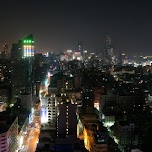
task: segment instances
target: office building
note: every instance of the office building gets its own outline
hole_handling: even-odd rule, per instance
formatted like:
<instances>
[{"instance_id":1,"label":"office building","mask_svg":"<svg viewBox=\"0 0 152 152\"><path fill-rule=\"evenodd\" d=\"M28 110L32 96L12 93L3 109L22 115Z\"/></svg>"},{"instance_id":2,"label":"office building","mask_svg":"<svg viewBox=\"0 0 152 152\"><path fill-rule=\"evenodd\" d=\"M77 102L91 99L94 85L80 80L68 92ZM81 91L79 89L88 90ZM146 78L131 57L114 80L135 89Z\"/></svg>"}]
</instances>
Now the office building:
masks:
<instances>
[{"instance_id":1,"label":"office building","mask_svg":"<svg viewBox=\"0 0 152 152\"><path fill-rule=\"evenodd\" d=\"M48 124L53 127L55 127L56 121L56 108L57 110L56 104L57 106L56 99L56 95L54 94L49 95L51 96L45 97L41 97L40 102L41 100L41 124L44 125Z\"/></svg>"}]
</instances>

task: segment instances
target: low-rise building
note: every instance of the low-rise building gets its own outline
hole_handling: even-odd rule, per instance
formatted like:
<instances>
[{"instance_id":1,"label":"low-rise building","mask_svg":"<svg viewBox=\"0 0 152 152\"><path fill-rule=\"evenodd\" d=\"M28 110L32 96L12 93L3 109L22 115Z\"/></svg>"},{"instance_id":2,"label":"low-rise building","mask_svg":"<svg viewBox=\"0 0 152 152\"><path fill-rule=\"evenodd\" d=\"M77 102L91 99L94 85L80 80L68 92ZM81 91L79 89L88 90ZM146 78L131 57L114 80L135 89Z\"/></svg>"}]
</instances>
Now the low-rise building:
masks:
<instances>
[{"instance_id":1,"label":"low-rise building","mask_svg":"<svg viewBox=\"0 0 152 152\"><path fill-rule=\"evenodd\" d=\"M91 151L94 152L108 152L108 140L109 136L107 132L103 132L98 130L95 132L94 133L94 138L93 136L94 141L93 139L93 144L91 148Z\"/></svg>"},{"instance_id":2,"label":"low-rise building","mask_svg":"<svg viewBox=\"0 0 152 152\"><path fill-rule=\"evenodd\" d=\"M116 122L114 125L114 135L116 138L118 142L118 145L119 143L122 147L126 147L125 146L130 144L134 144L134 137L135 125L134 123L130 123L126 121L118 121L120 122Z\"/></svg>"}]
</instances>

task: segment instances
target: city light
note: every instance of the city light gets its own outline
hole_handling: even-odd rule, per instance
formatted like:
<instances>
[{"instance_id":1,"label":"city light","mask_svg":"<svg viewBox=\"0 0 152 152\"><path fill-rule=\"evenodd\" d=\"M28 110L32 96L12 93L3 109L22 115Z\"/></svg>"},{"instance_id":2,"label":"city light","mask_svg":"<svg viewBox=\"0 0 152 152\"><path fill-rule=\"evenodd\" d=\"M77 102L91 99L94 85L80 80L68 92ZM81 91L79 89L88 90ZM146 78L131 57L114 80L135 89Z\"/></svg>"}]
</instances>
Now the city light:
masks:
<instances>
[{"instance_id":1,"label":"city light","mask_svg":"<svg viewBox=\"0 0 152 152\"><path fill-rule=\"evenodd\" d=\"M99 144L106 142L105 134L113 138L115 142L127 148L128 145L138 144L143 145L142 141L148 141L144 135L150 134L149 130L152 120L152 55L146 56L142 54L149 47L143 48L139 42L137 48L132 49L132 46L123 46L124 42L132 45L136 39L132 37L132 44L127 42L130 37L124 33L120 38L121 31L114 37L117 41L124 37L121 46L112 43L111 33L106 34L104 41L97 29L88 26L87 30L76 33L71 35L81 36L76 40L83 39L87 42L79 42L75 45L72 44L73 38L69 36L71 39L71 46L65 41L58 43L49 38L50 33L46 33L44 39L39 38L45 32L38 31L38 40L42 45L39 44L35 47L32 33L31 34L15 43L12 44L12 50L9 46L9 53L7 44L2 45L3 47L0 53L1 62L0 69L0 80L1 84L0 93L0 105L1 121L0 130L8 126L9 130L5 132L6 137L0 133L0 141L10 142L8 146L16 146L16 137L19 141L17 146L22 147L24 142L28 141L27 148L32 143L37 142L37 135L40 131L40 125L47 127L57 124L56 130L58 137L62 137L64 132L71 136L80 137L84 142L85 147L90 151L101 151L96 149L99 147L104 151ZM131 31L130 35L138 36L146 38L146 35L141 34L128 29L128 31ZM64 32L59 31L60 39L64 39L67 33L67 27ZM29 29L22 27L24 33L33 29L32 20L29 24ZM85 28L82 26L77 26L78 29L71 28L75 32ZM12 25L22 17L19 15L13 24L13 18L11 19ZM102 14L107 15L111 9L105 13L99 13L94 17ZM17 117L12 126L12 121L6 121ZM86 14L88 15L88 10L95 13L99 11L92 11L92 9L88 9ZM87 39L88 35L94 37L92 40ZM59 24L61 31L65 24ZM117 13L117 16L128 13ZM75 106L76 114L72 115ZM44 54L44 50L52 51ZM6 33L11 30L3 29ZM35 48L37 48L39 53L36 54ZM110 21L110 14L106 20ZM124 15L117 18L124 19ZM68 21L63 19L57 19L61 21ZM128 51L125 48L130 49L130 56ZM151 40L147 37L147 43ZM135 49L139 49L138 51L132 52ZM111 18L112 22L117 20ZM56 35L59 28L57 28L55 34ZM84 33L82 38L80 32ZM36 2L33 6L39 5ZM35 33L37 29L36 27L33 32ZM100 42L96 40L100 37ZM100 47L95 45L100 43ZM110 26L114 24L107 23ZM57 24L48 24L52 26ZM60 106L64 108L60 110ZM24 120L21 116L25 116ZM70 4L67 5L70 9ZM104 9L109 8L109 5ZM9 11L4 11L5 14ZM72 26L77 24L72 23ZM124 51L119 49L124 48ZM63 125L67 126L64 129ZM4 136L7 139L3 140ZM139 54L134 55L135 52ZM8 103L15 103L9 105ZM74 132L70 133L72 129ZM123 11L128 9L122 9ZM20 13L16 13L18 16ZM63 118L59 116L65 116ZM118 46L118 48L113 47ZM143 49L141 54L141 49ZM1 149L2 142L0 148Z\"/></svg>"},{"instance_id":2,"label":"city light","mask_svg":"<svg viewBox=\"0 0 152 152\"><path fill-rule=\"evenodd\" d=\"M23 54L24 52L23 56L26 57L30 57L34 56L34 46L30 45L26 45L28 44L24 45L23 46Z\"/></svg>"},{"instance_id":3,"label":"city light","mask_svg":"<svg viewBox=\"0 0 152 152\"><path fill-rule=\"evenodd\" d=\"M46 107L42 106L44 107L41 107L41 123L43 124L47 123L48 119L47 121L47 116Z\"/></svg>"},{"instance_id":4,"label":"city light","mask_svg":"<svg viewBox=\"0 0 152 152\"><path fill-rule=\"evenodd\" d=\"M23 40L23 43L27 43L26 44L30 43L34 43L34 41L30 40Z\"/></svg>"}]
</instances>

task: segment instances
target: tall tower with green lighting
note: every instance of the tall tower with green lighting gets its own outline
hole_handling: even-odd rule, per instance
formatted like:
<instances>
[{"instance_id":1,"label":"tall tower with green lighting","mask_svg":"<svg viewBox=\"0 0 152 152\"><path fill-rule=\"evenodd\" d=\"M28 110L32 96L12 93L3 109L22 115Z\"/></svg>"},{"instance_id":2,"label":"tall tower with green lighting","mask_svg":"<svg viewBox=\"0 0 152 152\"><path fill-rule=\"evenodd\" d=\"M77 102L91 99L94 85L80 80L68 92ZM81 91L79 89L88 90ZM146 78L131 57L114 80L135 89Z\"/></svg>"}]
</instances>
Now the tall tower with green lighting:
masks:
<instances>
[{"instance_id":1,"label":"tall tower with green lighting","mask_svg":"<svg viewBox=\"0 0 152 152\"><path fill-rule=\"evenodd\" d=\"M33 66L33 58L35 54L34 43L33 36L32 34L18 41L18 43L14 44L12 44L11 55L12 65L11 63L12 71L11 75L12 85L12 99L14 102L16 98L19 97L24 94L32 94L33 83L32 79L33 77L32 73L33 69L32 64Z\"/></svg>"},{"instance_id":2,"label":"tall tower with green lighting","mask_svg":"<svg viewBox=\"0 0 152 152\"><path fill-rule=\"evenodd\" d=\"M18 41L18 43L12 44L11 55L11 59L14 60L20 60L25 58L29 58L33 57L35 53L34 42L33 36L32 34L30 35L25 38Z\"/></svg>"},{"instance_id":3,"label":"tall tower with green lighting","mask_svg":"<svg viewBox=\"0 0 152 152\"><path fill-rule=\"evenodd\" d=\"M32 34L30 35L24 39L22 40L21 41L21 47L23 52L23 56L21 57L25 58L29 57L33 57L35 53L34 47L34 43L33 36Z\"/></svg>"}]
</instances>

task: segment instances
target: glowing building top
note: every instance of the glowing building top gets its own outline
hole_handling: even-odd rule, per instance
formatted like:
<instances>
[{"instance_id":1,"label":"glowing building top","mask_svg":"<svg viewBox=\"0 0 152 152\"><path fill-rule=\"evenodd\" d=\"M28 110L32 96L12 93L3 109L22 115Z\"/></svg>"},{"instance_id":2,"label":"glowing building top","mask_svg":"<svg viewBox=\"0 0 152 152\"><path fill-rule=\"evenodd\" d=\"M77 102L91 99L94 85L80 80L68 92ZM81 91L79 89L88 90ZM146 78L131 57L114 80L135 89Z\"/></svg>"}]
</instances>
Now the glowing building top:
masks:
<instances>
[{"instance_id":1,"label":"glowing building top","mask_svg":"<svg viewBox=\"0 0 152 152\"><path fill-rule=\"evenodd\" d=\"M30 35L21 41L22 45L23 54L23 58L29 57L33 57L35 52L34 49L34 44L33 35L32 34Z\"/></svg>"}]
</instances>

